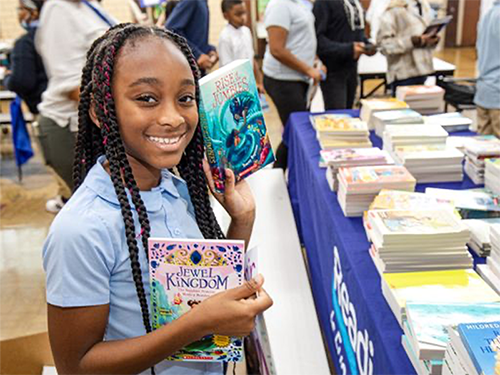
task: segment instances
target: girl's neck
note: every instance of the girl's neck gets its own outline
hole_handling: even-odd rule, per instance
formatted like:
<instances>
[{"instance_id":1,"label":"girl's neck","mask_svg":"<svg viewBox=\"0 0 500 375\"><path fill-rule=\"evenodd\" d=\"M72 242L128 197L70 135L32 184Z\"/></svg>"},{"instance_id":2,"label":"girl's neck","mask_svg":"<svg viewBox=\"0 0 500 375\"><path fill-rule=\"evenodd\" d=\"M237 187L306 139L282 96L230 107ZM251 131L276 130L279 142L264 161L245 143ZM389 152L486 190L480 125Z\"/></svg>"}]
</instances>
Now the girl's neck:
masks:
<instances>
[{"instance_id":1,"label":"girl's neck","mask_svg":"<svg viewBox=\"0 0 500 375\"><path fill-rule=\"evenodd\" d=\"M128 160L134 177L137 185L140 191L149 191L156 187L160 185L161 179L161 170L145 165L131 156L128 156ZM108 160L107 159L103 166L108 174L110 174L110 169ZM126 177L122 174L122 178L125 182Z\"/></svg>"}]
</instances>

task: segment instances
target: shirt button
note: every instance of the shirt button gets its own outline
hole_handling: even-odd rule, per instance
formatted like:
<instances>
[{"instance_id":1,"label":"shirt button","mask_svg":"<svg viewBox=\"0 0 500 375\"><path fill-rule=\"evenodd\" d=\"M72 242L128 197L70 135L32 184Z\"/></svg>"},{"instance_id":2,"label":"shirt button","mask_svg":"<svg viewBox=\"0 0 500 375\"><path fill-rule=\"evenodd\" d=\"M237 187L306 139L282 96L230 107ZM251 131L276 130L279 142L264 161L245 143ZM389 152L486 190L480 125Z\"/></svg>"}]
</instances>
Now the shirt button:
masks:
<instances>
[{"instance_id":1,"label":"shirt button","mask_svg":"<svg viewBox=\"0 0 500 375\"><path fill-rule=\"evenodd\" d=\"M175 235L181 235L181 230L179 229L175 229L174 232Z\"/></svg>"}]
</instances>

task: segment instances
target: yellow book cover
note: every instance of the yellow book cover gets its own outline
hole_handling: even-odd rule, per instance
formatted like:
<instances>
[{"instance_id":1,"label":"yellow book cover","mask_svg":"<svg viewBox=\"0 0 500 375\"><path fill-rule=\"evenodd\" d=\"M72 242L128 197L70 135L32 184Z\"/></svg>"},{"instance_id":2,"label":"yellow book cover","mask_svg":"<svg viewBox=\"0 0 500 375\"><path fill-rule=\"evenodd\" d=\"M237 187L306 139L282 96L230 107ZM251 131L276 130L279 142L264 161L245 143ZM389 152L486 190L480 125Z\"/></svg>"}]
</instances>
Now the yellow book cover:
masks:
<instances>
[{"instance_id":1,"label":"yellow book cover","mask_svg":"<svg viewBox=\"0 0 500 375\"><path fill-rule=\"evenodd\" d=\"M433 271L383 274L382 278L387 283L395 297L400 307L405 307L406 301L421 302L439 302L443 303L452 302L460 303L493 302L500 302L500 297L473 269L463 269L459 270Z\"/></svg>"}]
</instances>

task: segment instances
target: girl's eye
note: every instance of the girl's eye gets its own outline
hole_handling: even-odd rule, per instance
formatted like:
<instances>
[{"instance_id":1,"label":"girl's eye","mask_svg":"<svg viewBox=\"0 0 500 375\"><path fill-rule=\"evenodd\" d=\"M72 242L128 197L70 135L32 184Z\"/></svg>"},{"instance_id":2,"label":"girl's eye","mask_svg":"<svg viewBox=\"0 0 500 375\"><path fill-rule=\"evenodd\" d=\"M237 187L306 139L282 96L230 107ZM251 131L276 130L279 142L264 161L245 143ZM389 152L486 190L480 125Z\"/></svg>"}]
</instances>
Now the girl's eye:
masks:
<instances>
[{"instance_id":1,"label":"girl's eye","mask_svg":"<svg viewBox=\"0 0 500 375\"><path fill-rule=\"evenodd\" d=\"M135 100L149 104L153 104L157 102L156 98L153 97L153 96L145 94L140 96Z\"/></svg>"},{"instance_id":2,"label":"girl's eye","mask_svg":"<svg viewBox=\"0 0 500 375\"><path fill-rule=\"evenodd\" d=\"M182 97L181 97L180 101L185 104L191 104L195 102L195 97L192 95L186 95Z\"/></svg>"}]
</instances>

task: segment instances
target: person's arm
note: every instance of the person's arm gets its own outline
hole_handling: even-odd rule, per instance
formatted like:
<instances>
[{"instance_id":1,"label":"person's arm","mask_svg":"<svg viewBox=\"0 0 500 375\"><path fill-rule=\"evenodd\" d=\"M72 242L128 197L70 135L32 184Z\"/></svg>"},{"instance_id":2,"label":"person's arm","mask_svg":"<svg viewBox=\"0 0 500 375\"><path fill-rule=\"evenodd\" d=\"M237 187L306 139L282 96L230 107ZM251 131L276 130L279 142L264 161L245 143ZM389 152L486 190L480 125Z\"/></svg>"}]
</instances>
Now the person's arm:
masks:
<instances>
[{"instance_id":1,"label":"person's arm","mask_svg":"<svg viewBox=\"0 0 500 375\"><path fill-rule=\"evenodd\" d=\"M299 59L286 48L286 42L288 35L288 31L282 27L276 26L267 27L269 43L269 50L272 56L277 60L288 67L318 81L320 80L320 74L318 70Z\"/></svg>"},{"instance_id":2,"label":"person's arm","mask_svg":"<svg viewBox=\"0 0 500 375\"><path fill-rule=\"evenodd\" d=\"M259 93L265 93L265 91L263 83L263 75L261 70L258 64L256 59L254 57L253 62L253 69L256 81L257 86Z\"/></svg>"},{"instance_id":3,"label":"person's arm","mask_svg":"<svg viewBox=\"0 0 500 375\"><path fill-rule=\"evenodd\" d=\"M205 300L194 309L172 322L146 335L128 339L103 341L105 331L109 316L109 305L67 308L48 305L48 326L51 347L59 374L136 374L145 370L160 362L183 347L209 334L216 334L234 336L246 336L253 330L255 316L272 306L272 300L262 288L263 280L261 276L241 286L215 295ZM251 298L257 293L257 297Z\"/></svg>"},{"instance_id":4,"label":"person's arm","mask_svg":"<svg viewBox=\"0 0 500 375\"><path fill-rule=\"evenodd\" d=\"M32 42L28 37L23 37L16 42L12 52L12 69L10 74L4 78L4 83L5 87L23 97L29 96L36 89L37 77L36 51Z\"/></svg>"},{"instance_id":5,"label":"person's arm","mask_svg":"<svg viewBox=\"0 0 500 375\"><path fill-rule=\"evenodd\" d=\"M183 0L177 4L168 18L165 27L170 30L171 30L184 37L185 37L196 59L198 59L204 52L187 38L186 31L188 24L190 23L194 13L197 6L197 1Z\"/></svg>"},{"instance_id":6,"label":"person's arm","mask_svg":"<svg viewBox=\"0 0 500 375\"><path fill-rule=\"evenodd\" d=\"M316 1L313 8L313 12L316 20L315 24L317 39L317 46L318 54L322 56L330 56L341 60L352 58L354 57L354 44L351 42L339 42L329 39L326 35L328 26L331 22L331 10L329 1Z\"/></svg>"},{"instance_id":7,"label":"person's arm","mask_svg":"<svg viewBox=\"0 0 500 375\"><path fill-rule=\"evenodd\" d=\"M128 250L120 247L121 240L117 240L123 234L110 232L103 219L96 212L86 212L75 217L69 214L54 223L44 246L44 266L47 278L48 324L51 347L57 369L59 374L136 374L149 368L188 344L209 334L240 336L248 335L253 328L255 315L260 313L271 305L272 301L262 289L262 281L252 281L240 287L216 294L200 303L197 307L173 322L146 334L138 330L138 337L112 340L104 340L106 328L108 324L110 296L115 285L111 282L113 270L120 258L117 253ZM246 300L257 292L259 296L254 300ZM137 314L138 324L142 323L141 315ZM131 323L123 320L122 325Z\"/></svg>"},{"instance_id":8,"label":"person's arm","mask_svg":"<svg viewBox=\"0 0 500 375\"><path fill-rule=\"evenodd\" d=\"M406 19L404 12L407 11L403 8L399 9L393 9L384 13L382 17L377 35L377 44L380 48L382 53L385 55L397 55L406 53L415 47L416 38L413 36L402 37L398 34L402 31L397 29L396 24L396 18L401 17L402 19Z\"/></svg>"}]
</instances>

